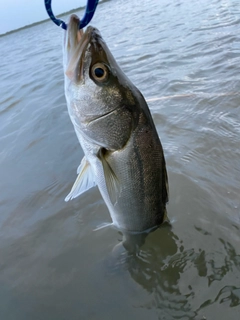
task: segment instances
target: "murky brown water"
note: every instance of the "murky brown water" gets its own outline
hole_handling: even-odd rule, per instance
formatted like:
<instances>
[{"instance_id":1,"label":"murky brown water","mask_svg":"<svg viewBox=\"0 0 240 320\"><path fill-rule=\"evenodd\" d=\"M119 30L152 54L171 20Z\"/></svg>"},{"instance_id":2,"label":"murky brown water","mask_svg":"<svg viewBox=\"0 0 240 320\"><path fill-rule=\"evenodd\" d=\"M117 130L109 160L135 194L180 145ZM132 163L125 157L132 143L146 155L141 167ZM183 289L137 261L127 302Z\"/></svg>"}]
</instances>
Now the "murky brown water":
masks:
<instances>
[{"instance_id":1,"label":"murky brown water","mask_svg":"<svg viewBox=\"0 0 240 320\"><path fill-rule=\"evenodd\" d=\"M200 319L237 320L240 313L240 98L239 90L240 58L240 4L238 0L206 1L149 1L131 1L117 0L100 3L92 23L99 28L120 65L149 101L154 120L164 148L169 176L170 196L168 210L171 226L165 225L149 235L138 255L127 252L121 244L122 234L110 227L94 231L100 224L111 221L107 209L97 189L93 188L75 200L65 204L64 199L76 178L76 170L83 155L68 116L63 86L61 39L62 31L50 21L0 38L0 236L0 319L8 320L119 319Z\"/></svg>"}]
</instances>

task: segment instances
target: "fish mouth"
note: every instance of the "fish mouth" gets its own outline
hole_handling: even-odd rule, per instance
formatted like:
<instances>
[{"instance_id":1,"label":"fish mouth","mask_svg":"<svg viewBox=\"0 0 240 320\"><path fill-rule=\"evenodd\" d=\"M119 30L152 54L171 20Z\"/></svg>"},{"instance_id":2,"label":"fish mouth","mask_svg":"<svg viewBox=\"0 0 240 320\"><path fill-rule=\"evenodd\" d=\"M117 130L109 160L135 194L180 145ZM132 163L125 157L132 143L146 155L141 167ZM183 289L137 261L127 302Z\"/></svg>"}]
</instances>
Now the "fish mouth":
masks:
<instances>
[{"instance_id":1,"label":"fish mouth","mask_svg":"<svg viewBox=\"0 0 240 320\"><path fill-rule=\"evenodd\" d=\"M73 14L70 17L69 22L67 26L67 30L66 32L68 36L68 47L73 47L72 49L76 48L77 46L81 46L85 41L87 37L90 42L90 38L93 42L97 42L102 39L101 35L98 29L94 27L90 26L89 25L85 31L83 29L79 29L80 21L79 17L77 15Z\"/></svg>"},{"instance_id":2,"label":"fish mouth","mask_svg":"<svg viewBox=\"0 0 240 320\"><path fill-rule=\"evenodd\" d=\"M94 50L101 50L101 43L103 40L99 31L97 28L90 26L89 25L85 31L83 29L79 29L80 21L79 17L73 13L70 17L69 21L65 35L65 50L67 55L66 68L65 73L71 80L75 76L79 82L83 77L83 66L85 55L88 50L92 51L90 47ZM75 70L78 70L77 74L76 74Z\"/></svg>"}]
</instances>

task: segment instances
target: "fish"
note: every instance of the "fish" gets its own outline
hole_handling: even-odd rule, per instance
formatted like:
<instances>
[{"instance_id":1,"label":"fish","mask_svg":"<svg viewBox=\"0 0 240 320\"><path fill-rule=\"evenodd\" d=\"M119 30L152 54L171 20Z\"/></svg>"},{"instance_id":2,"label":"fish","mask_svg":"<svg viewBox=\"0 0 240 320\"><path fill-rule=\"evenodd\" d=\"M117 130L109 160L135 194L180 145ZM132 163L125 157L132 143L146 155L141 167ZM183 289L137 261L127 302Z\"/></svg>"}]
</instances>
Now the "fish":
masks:
<instances>
[{"instance_id":1,"label":"fish","mask_svg":"<svg viewBox=\"0 0 240 320\"><path fill-rule=\"evenodd\" d=\"M108 209L114 226L121 230L133 233L140 233L155 228L164 222L166 215L166 204L168 200L168 179L163 149L148 106L142 94L124 73L117 63L98 29L90 25L84 30L79 30L80 21L77 15L72 14L67 25L67 29L64 33L63 50L63 60L65 96L68 108L68 112L80 144L85 155L82 160L77 170L78 176L70 192L64 200L68 201L75 198L93 187L97 186Z\"/></svg>"}]
</instances>

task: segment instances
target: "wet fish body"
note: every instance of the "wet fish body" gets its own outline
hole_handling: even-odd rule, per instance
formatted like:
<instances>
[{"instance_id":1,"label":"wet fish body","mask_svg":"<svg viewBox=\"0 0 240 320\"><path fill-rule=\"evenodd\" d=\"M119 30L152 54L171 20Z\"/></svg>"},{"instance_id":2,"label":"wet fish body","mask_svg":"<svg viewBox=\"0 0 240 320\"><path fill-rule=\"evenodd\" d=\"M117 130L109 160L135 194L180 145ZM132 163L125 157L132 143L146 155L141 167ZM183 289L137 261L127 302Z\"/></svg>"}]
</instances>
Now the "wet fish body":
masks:
<instances>
[{"instance_id":1,"label":"wet fish body","mask_svg":"<svg viewBox=\"0 0 240 320\"><path fill-rule=\"evenodd\" d=\"M164 218L166 203L168 199L168 188L167 175L163 150L148 107L144 98L140 92L131 82L119 67L99 32L96 28L88 27L85 32L78 30L79 20L76 15L71 15L65 37L63 55L65 78L65 92L69 114L75 129L76 133L85 155L78 169L78 177L66 200L69 200L76 197L93 186L97 185L110 213L114 225L123 230L139 232L152 228L162 223Z\"/></svg>"}]
</instances>

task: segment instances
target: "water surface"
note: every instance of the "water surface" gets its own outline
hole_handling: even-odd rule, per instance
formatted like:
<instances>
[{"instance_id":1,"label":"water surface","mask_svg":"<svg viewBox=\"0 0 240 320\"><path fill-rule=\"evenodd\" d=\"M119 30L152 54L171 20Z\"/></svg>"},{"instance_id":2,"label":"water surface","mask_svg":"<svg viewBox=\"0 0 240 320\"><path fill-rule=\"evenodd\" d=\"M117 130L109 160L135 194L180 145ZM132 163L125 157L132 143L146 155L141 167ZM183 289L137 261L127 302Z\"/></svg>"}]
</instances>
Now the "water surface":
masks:
<instances>
[{"instance_id":1,"label":"water surface","mask_svg":"<svg viewBox=\"0 0 240 320\"><path fill-rule=\"evenodd\" d=\"M148 236L138 255L127 252L121 244L122 234L112 227L94 231L101 223L110 222L110 215L96 187L73 201L65 203L64 199L76 178L76 170L83 155L68 115L64 94L62 63L62 31L50 21L10 34L0 38L0 207L0 318L5 320L122 319L202 319L237 320L240 313L240 148L240 97L239 93L240 39L240 6L238 0L199 1L141 1L114 0L100 3L92 24L98 27L119 64L148 100L152 115L164 148L169 176L170 194L168 213L171 224L163 226ZM77 14L84 15L80 9Z\"/></svg>"}]
</instances>

